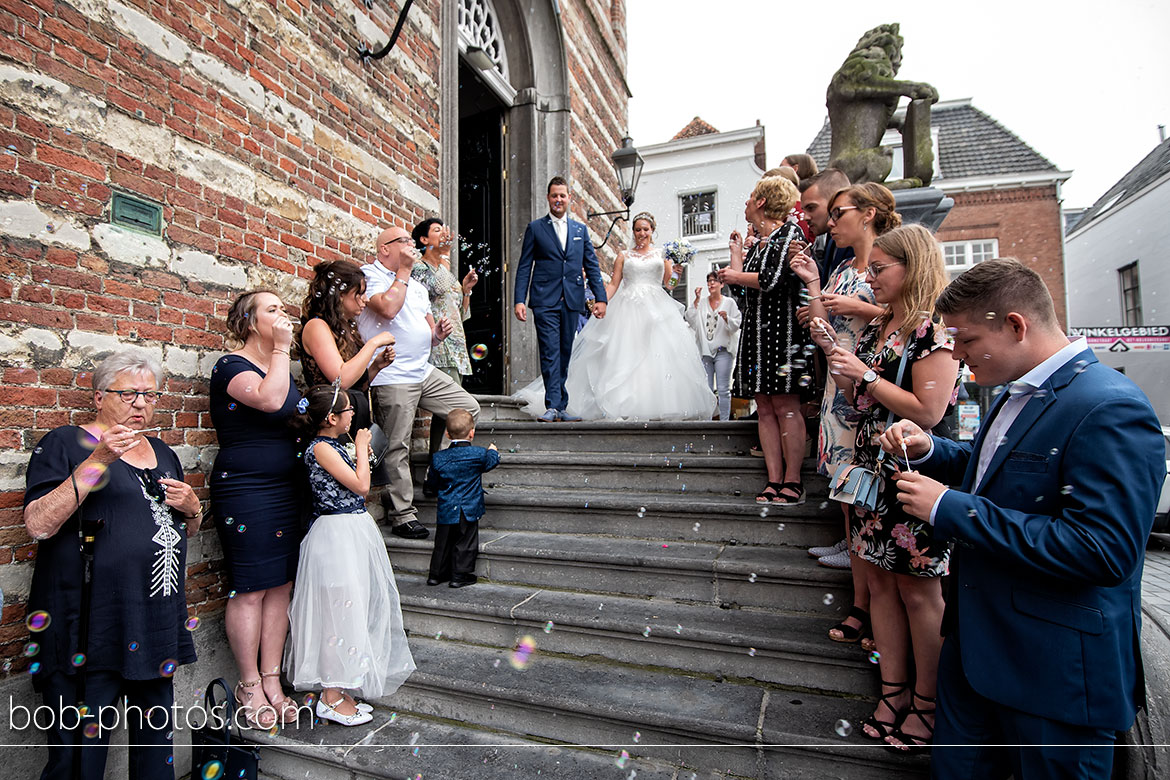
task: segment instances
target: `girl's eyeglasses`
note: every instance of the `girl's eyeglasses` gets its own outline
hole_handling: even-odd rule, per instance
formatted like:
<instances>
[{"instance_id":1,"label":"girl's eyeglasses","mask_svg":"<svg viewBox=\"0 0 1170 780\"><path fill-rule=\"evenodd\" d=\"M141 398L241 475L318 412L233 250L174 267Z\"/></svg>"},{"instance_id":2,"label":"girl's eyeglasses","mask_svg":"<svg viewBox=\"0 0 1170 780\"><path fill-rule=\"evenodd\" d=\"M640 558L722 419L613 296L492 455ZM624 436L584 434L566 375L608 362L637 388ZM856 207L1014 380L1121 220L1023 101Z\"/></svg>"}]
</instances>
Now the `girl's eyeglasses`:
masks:
<instances>
[{"instance_id":1,"label":"girl's eyeglasses","mask_svg":"<svg viewBox=\"0 0 1170 780\"><path fill-rule=\"evenodd\" d=\"M867 267L866 272L867 277L875 278L883 271L888 268L902 264L903 263L896 263L878 264L871 264Z\"/></svg>"}]
</instances>

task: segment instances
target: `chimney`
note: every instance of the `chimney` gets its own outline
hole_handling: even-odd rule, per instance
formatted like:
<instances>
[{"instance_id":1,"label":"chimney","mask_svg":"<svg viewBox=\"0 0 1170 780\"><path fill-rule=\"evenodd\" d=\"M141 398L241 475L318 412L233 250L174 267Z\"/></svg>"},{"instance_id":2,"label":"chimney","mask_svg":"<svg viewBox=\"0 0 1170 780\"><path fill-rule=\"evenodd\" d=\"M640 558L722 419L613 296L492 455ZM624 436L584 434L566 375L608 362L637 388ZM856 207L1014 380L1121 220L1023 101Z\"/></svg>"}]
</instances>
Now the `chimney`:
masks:
<instances>
[{"instance_id":1,"label":"chimney","mask_svg":"<svg viewBox=\"0 0 1170 780\"><path fill-rule=\"evenodd\" d=\"M759 140L754 147L754 160L757 167L761 170L767 170L766 160L765 139L763 131ZM760 119L756 119L755 127L761 127Z\"/></svg>"},{"instance_id":2,"label":"chimney","mask_svg":"<svg viewBox=\"0 0 1170 780\"><path fill-rule=\"evenodd\" d=\"M1159 124L1157 126L1159 137L1159 143L1163 143L1166 139L1165 130L1165 125Z\"/></svg>"}]
</instances>

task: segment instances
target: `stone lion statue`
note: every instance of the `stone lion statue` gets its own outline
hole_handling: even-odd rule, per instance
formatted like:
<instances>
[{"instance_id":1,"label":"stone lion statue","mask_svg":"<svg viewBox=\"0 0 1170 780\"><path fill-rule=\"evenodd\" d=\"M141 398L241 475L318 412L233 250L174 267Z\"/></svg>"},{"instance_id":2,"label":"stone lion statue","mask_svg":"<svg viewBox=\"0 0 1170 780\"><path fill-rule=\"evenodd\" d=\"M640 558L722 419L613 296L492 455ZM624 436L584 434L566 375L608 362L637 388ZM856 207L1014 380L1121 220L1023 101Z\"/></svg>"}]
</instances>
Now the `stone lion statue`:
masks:
<instances>
[{"instance_id":1,"label":"stone lion statue","mask_svg":"<svg viewBox=\"0 0 1170 780\"><path fill-rule=\"evenodd\" d=\"M930 102L921 104L926 111L938 100L937 90L929 84L895 79L900 66L903 41L898 23L879 25L864 34L833 77L827 91L827 104L831 127L830 165L843 171L853 183L884 182L892 167L891 150L881 148L880 143L902 96ZM886 183L892 189L928 185L933 153L929 143L905 146L917 161L912 166L908 155L907 174L914 177ZM921 155L929 155L923 167Z\"/></svg>"}]
</instances>

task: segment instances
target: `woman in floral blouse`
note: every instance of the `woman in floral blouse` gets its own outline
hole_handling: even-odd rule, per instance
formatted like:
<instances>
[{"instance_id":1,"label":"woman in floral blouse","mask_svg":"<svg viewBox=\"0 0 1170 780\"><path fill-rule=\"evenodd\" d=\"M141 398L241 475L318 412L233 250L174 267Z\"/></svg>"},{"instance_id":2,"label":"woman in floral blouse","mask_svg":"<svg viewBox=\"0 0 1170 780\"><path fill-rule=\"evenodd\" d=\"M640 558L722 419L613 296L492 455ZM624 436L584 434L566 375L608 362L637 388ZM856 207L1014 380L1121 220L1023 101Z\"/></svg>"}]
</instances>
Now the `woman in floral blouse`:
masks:
<instances>
[{"instance_id":1,"label":"woman in floral blouse","mask_svg":"<svg viewBox=\"0 0 1170 780\"><path fill-rule=\"evenodd\" d=\"M812 334L828 356L830 375L859 411L854 464L880 472L880 489L875 511L853 508L849 539L855 565L865 572L871 600L872 627L880 656L882 694L874 714L862 722L865 735L900 746L928 744L933 730L935 686L943 605L940 577L947 572L949 548L933 539L931 526L904 513L897 501L893 472L908 465L879 459L876 438L884 430L890 416L912 420L926 430L938 425L957 398L959 364L951 358L953 344L934 313L935 301L947 282L941 247L927 229L917 224L895 229L875 240L866 274L876 301L889 307L864 330L854 353L836 344L833 330L822 318L813 319ZM899 364L908 359L901 382L897 382ZM915 677L912 686L908 678L912 652Z\"/></svg>"},{"instance_id":2,"label":"woman in floral blouse","mask_svg":"<svg viewBox=\"0 0 1170 780\"><path fill-rule=\"evenodd\" d=\"M430 362L462 386L462 377L472 373L463 324L470 316L471 291L479 279L474 267L459 282L450 260L451 232L438 218L429 218L418 224L411 233L417 248L422 254L423 262L414 264L412 277L424 286L430 298L433 316L437 320L445 314L454 327L450 337L431 349ZM430 450L437 450L444 432L444 420L436 416L432 420Z\"/></svg>"}]
</instances>

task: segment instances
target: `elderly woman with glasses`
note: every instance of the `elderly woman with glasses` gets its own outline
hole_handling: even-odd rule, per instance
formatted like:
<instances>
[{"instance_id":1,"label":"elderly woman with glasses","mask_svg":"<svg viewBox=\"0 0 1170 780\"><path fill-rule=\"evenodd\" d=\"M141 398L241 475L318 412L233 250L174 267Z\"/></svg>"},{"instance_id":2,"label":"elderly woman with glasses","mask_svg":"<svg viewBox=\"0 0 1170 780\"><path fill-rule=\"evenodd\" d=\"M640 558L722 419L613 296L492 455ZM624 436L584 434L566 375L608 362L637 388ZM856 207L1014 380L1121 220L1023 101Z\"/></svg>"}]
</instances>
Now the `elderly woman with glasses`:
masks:
<instances>
[{"instance_id":1,"label":"elderly woman with glasses","mask_svg":"<svg viewBox=\"0 0 1170 780\"><path fill-rule=\"evenodd\" d=\"M176 452L149 433L163 378L159 361L142 349L124 349L103 360L93 373L95 421L78 426L63 426L46 434L37 445L28 463L23 524L38 546L27 608L33 685L57 717L45 736L50 751L43 777L67 778L75 761L83 760L85 777L102 777L109 739L108 718L100 724L95 715L127 697L130 761L140 778L174 778L171 709L174 699L172 679L176 666L196 661L188 619L185 589L187 537L197 533L202 517L200 501L186 481ZM85 558L92 552L91 584L83 585L83 555L79 537L87 537ZM83 698L95 716L78 724L75 708ZM80 757L73 745L87 748ZM150 717L134 717L152 710Z\"/></svg>"},{"instance_id":2,"label":"elderly woman with glasses","mask_svg":"<svg viewBox=\"0 0 1170 780\"><path fill-rule=\"evenodd\" d=\"M288 607L299 551L301 502L297 487L306 481L298 462L295 440L287 424L302 400L289 371L293 328L280 298L271 291L259 290L242 293L227 312L227 329L241 347L217 361L210 382L210 412L220 446L210 480L212 508L225 556L232 594L225 610L225 628L241 677L234 694L250 724L266 729L296 717L297 706L282 690L279 674L288 627Z\"/></svg>"},{"instance_id":3,"label":"elderly woman with glasses","mask_svg":"<svg viewBox=\"0 0 1170 780\"><path fill-rule=\"evenodd\" d=\"M873 631L880 657L882 691L876 710L861 723L865 735L902 747L929 745L934 723L934 701L943 606L940 577L947 573L949 547L933 538L932 526L905 513L896 498L895 470L911 466L879 458L880 447L877 440L891 420L909 419L925 430L938 426L957 399L959 364L951 356L954 345L935 313L935 302L947 283L941 247L927 228L916 224L893 229L873 242L866 275L876 301L887 309L865 328L854 351L839 345L833 328L821 318L813 319L812 334L826 354L831 377L859 413L853 464L879 474L879 493L874 510L856 507L851 511L850 544L854 566L864 575L870 598Z\"/></svg>"}]
</instances>

